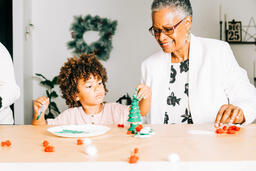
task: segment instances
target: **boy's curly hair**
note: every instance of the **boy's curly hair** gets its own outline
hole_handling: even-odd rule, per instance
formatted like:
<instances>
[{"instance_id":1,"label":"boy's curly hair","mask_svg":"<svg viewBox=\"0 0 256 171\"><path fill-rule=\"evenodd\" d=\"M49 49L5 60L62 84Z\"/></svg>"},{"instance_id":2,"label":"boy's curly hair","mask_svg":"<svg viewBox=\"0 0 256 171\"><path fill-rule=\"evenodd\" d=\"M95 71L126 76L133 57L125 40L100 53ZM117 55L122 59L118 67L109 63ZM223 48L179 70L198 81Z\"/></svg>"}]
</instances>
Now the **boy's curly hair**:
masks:
<instances>
[{"instance_id":1,"label":"boy's curly hair","mask_svg":"<svg viewBox=\"0 0 256 171\"><path fill-rule=\"evenodd\" d=\"M66 104L70 107L77 107L82 105L79 101L76 101L76 94L79 93L78 90L78 81L83 78L85 82L86 81L90 78L90 75L94 75L93 76L98 79L101 79L104 86L106 92L107 92L106 85L107 79L107 75L106 70L96 57L95 54L83 54L79 57L81 58L77 57L69 58L67 62L61 67L60 72L58 77L58 81L63 97L66 101Z\"/></svg>"}]
</instances>

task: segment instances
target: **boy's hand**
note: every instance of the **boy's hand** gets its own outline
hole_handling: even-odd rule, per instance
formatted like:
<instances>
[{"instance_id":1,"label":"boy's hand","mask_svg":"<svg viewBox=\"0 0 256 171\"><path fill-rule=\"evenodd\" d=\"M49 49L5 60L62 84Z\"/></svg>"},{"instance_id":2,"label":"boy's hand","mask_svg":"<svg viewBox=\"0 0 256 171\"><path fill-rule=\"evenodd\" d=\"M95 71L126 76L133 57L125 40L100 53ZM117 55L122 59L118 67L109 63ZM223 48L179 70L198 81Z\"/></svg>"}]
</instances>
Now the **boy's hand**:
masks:
<instances>
[{"instance_id":1,"label":"boy's hand","mask_svg":"<svg viewBox=\"0 0 256 171\"><path fill-rule=\"evenodd\" d=\"M136 88L137 88L137 94L139 99L145 99L150 98L151 100L152 93L151 88L144 84L138 84Z\"/></svg>"},{"instance_id":2,"label":"boy's hand","mask_svg":"<svg viewBox=\"0 0 256 171\"><path fill-rule=\"evenodd\" d=\"M43 96L44 97L40 97L35 100L33 105L35 114L35 118L36 117L40 114L40 110L44 105L44 110L42 112L43 117L45 113L45 112L48 107L49 103L49 99L47 97Z\"/></svg>"}]
</instances>

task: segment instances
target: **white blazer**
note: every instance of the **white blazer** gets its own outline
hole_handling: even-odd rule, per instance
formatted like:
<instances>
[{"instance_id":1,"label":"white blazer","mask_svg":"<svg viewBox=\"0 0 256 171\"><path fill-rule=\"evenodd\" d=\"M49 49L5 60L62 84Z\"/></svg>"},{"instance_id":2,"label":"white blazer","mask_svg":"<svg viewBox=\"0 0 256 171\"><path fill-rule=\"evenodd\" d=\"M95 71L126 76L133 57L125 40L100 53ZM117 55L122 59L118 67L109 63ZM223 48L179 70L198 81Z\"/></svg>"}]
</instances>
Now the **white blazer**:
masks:
<instances>
[{"instance_id":1,"label":"white blazer","mask_svg":"<svg viewBox=\"0 0 256 171\"><path fill-rule=\"evenodd\" d=\"M193 121L195 124L204 123L213 123L220 108L224 104L228 104L228 100L232 104L241 108L245 114L246 123L251 123L256 117L256 88L249 82L246 71L239 66L228 43L221 41L212 39L202 38L191 35L191 39L189 61L189 105ZM169 54L160 51L160 52L154 54L144 61L141 66L141 83L148 85L152 90L152 98L150 111L146 117L147 123L156 124L164 124L164 115L168 91L169 75L171 58Z\"/></svg>"},{"instance_id":2,"label":"white blazer","mask_svg":"<svg viewBox=\"0 0 256 171\"><path fill-rule=\"evenodd\" d=\"M14 70L13 65L10 54L9 53L5 47L0 43L0 96L2 99L2 105L0 105L0 124L12 124L14 123L12 110L8 107L12 104L19 98L20 94L20 90L16 83L14 74Z\"/></svg>"}]
</instances>

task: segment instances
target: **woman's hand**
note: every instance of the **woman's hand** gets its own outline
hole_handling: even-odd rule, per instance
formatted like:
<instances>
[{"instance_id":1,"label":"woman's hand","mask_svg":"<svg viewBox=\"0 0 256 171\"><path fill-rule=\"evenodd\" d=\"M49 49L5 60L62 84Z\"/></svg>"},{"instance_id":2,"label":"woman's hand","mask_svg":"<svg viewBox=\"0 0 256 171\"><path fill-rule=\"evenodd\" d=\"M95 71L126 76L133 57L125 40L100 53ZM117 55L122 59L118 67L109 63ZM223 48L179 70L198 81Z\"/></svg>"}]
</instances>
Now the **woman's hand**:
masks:
<instances>
[{"instance_id":1,"label":"woman's hand","mask_svg":"<svg viewBox=\"0 0 256 171\"><path fill-rule=\"evenodd\" d=\"M241 108L238 107L231 104L225 104L224 106L223 104L219 111L216 117L215 123L214 125L215 127L219 127L226 123L241 124L245 122L245 119L244 114Z\"/></svg>"},{"instance_id":2,"label":"woman's hand","mask_svg":"<svg viewBox=\"0 0 256 171\"><path fill-rule=\"evenodd\" d=\"M49 99L46 97L41 97L37 98L34 102L33 106L34 108L34 113L35 111L34 116L33 123L31 124L41 124L42 121L44 123L45 122L44 117L44 116L49 104Z\"/></svg>"},{"instance_id":3,"label":"woman's hand","mask_svg":"<svg viewBox=\"0 0 256 171\"><path fill-rule=\"evenodd\" d=\"M151 100L152 93L151 88L144 84L138 84L136 88L137 90L137 97L140 99L145 99L150 98Z\"/></svg>"}]
</instances>

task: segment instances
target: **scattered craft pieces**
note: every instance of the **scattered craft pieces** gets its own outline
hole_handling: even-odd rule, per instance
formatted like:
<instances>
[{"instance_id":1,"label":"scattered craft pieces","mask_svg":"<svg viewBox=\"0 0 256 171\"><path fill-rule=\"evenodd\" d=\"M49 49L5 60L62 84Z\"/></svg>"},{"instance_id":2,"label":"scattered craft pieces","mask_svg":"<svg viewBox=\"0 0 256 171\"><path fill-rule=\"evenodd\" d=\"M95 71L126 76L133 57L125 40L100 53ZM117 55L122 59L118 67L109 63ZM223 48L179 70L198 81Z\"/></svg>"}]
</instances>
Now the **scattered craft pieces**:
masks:
<instances>
[{"instance_id":1,"label":"scattered craft pieces","mask_svg":"<svg viewBox=\"0 0 256 171\"><path fill-rule=\"evenodd\" d=\"M220 128L218 129L216 129L216 133L219 134L223 134L225 132L224 129Z\"/></svg>"},{"instance_id":2,"label":"scattered craft pieces","mask_svg":"<svg viewBox=\"0 0 256 171\"><path fill-rule=\"evenodd\" d=\"M233 130L229 129L227 132L227 134L235 134L235 130Z\"/></svg>"},{"instance_id":3,"label":"scattered craft pieces","mask_svg":"<svg viewBox=\"0 0 256 171\"><path fill-rule=\"evenodd\" d=\"M43 144L44 147L47 147L49 144L50 143L46 140L44 140L42 144Z\"/></svg>"},{"instance_id":4,"label":"scattered craft pieces","mask_svg":"<svg viewBox=\"0 0 256 171\"><path fill-rule=\"evenodd\" d=\"M132 155L129 157L129 161L127 161L131 164L133 164L137 163L137 162L139 159L140 158L134 155Z\"/></svg>"},{"instance_id":5,"label":"scattered craft pieces","mask_svg":"<svg viewBox=\"0 0 256 171\"><path fill-rule=\"evenodd\" d=\"M137 148L136 149L135 147L134 152L136 155L139 151L139 149Z\"/></svg>"},{"instance_id":6,"label":"scattered craft pieces","mask_svg":"<svg viewBox=\"0 0 256 171\"><path fill-rule=\"evenodd\" d=\"M127 133L127 135L131 135L132 133L133 132L128 130Z\"/></svg>"},{"instance_id":7,"label":"scattered craft pieces","mask_svg":"<svg viewBox=\"0 0 256 171\"><path fill-rule=\"evenodd\" d=\"M227 126L223 126L222 128L215 129L217 130L215 131L217 134L221 134L225 133L230 134L234 134L238 131L240 131L240 127L233 125L228 127Z\"/></svg>"},{"instance_id":8,"label":"scattered craft pieces","mask_svg":"<svg viewBox=\"0 0 256 171\"><path fill-rule=\"evenodd\" d=\"M1 144L2 147L6 146L9 147L11 146L11 144L10 140L5 140L7 141L2 141Z\"/></svg>"},{"instance_id":9,"label":"scattered craft pieces","mask_svg":"<svg viewBox=\"0 0 256 171\"><path fill-rule=\"evenodd\" d=\"M117 127L122 128L124 128L124 124L118 124Z\"/></svg>"},{"instance_id":10,"label":"scattered craft pieces","mask_svg":"<svg viewBox=\"0 0 256 171\"><path fill-rule=\"evenodd\" d=\"M77 145L83 145L83 140L79 139L77 139Z\"/></svg>"},{"instance_id":11,"label":"scattered craft pieces","mask_svg":"<svg viewBox=\"0 0 256 171\"><path fill-rule=\"evenodd\" d=\"M240 127L236 127L235 130L236 131L240 131Z\"/></svg>"},{"instance_id":12,"label":"scattered craft pieces","mask_svg":"<svg viewBox=\"0 0 256 171\"><path fill-rule=\"evenodd\" d=\"M227 126L223 126L225 127L221 128L225 131L227 130Z\"/></svg>"},{"instance_id":13,"label":"scattered craft pieces","mask_svg":"<svg viewBox=\"0 0 256 171\"><path fill-rule=\"evenodd\" d=\"M140 132L143 127L142 124L140 124L135 128L137 132Z\"/></svg>"},{"instance_id":14,"label":"scattered craft pieces","mask_svg":"<svg viewBox=\"0 0 256 171\"><path fill-rule=\"evenodd\" d=\"M54 146L46 146L44 149L45 152L54 152Z\"/></svg>"},{"instance_id":15,"label":"scattered craft pieces","mask_svg":"<svg viewBox=\"0 0 256 171\"><path fill-rule=\"evenodd\" d=\"M49 144L51 144L46 140L44 140L42 144L43 144L44 150L44 152L54 152L54 146L50 146Z\"/></svg>"},{"instance_id":16,"label":"scattered craft pieces","mask_svg":"<svg viewBox=\"0 0 256 171\"><path fill-rule=\"evenodd\" d=\"M135 148L132 152L130 156L128 161L130 164L134 164L138 162L139 158L138 155L139 149L137 148Z\"/></svg>"}]
</instances>

